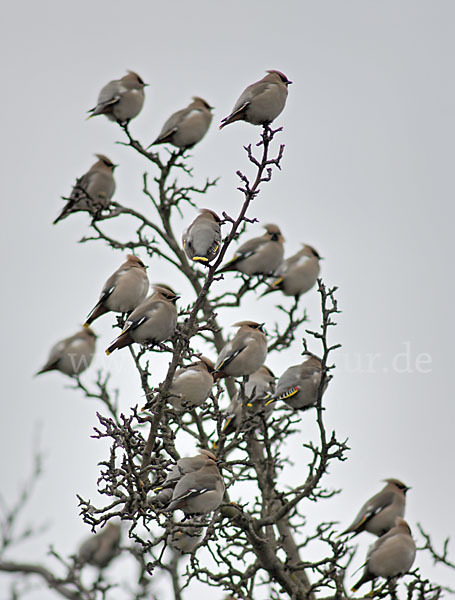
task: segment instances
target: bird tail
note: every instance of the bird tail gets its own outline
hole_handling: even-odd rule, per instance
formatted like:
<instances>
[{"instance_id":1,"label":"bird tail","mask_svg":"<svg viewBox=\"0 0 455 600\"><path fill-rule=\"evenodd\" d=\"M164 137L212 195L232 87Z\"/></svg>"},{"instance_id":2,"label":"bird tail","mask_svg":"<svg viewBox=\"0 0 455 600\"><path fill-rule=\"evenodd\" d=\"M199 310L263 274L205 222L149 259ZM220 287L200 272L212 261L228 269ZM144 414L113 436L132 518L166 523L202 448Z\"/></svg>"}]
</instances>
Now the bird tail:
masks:
<instances>
[{"instance_id":1,"label":"bird tail","mask_svg":"<svg viewBox=\"0 0 455 600\"><path fill-rule=\"evenodd\" d=\"M88 329L92 322L96 320L99 317L109 311L106 309L104 305L99 302L92 310L87 317L86 320L83 325L84 328Z\"/></svg>"},{"instance_id":2,"label":"bird tail","mask_svg":"<svg viewBox=\"0 0 455 600\"><path fill-rule=\"evenodd\" d=\"M111 344L106 350L106 355L110 355L114 350L123 348L131 344L133 340L131 338L128 331L121 333Z\"/></svg>"},{"instance_id":3,"label":"bird tail","mask_svg":"<svg viewBox=\"0 0 455 600\"><path fill-rule=\"evenodd\" d=\"M275 291L277 291L282 288L280 288L280 284L281 284L283 280L282 276L271 283L267 289L259 296L260 298L266 295Z\"/></svg>"}]
</instances>

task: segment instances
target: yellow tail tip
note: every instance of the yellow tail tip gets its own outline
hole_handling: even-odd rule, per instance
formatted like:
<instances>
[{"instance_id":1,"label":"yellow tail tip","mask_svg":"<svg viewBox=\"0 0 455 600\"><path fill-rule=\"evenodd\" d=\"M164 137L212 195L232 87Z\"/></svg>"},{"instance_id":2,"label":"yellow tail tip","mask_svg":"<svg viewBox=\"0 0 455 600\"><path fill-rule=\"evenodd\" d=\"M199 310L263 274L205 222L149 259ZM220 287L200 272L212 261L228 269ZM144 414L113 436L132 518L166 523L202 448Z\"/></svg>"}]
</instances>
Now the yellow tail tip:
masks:
<instances>
[{"instance_id":1,"label":"yellow tail tip","mask_svg":"<svg viewBox=\"0 0 455 600\"><path fill-rule=\"evenodd\" d=\"M352 592L357 592L358 590L359 589L355 586L354 585L351 589Z\"/></svg>"},{"instance_id":2,"label":"yellow tail tip","mask_svg":"<svg viewBox=\"0 0 455 600\"><path fill-rule=\"evenodd\" d=\"M107 348L105 352L108 357L111 353Z\"/></svg>"},{"instance_id":3,"label":"yellow tail tip","mask_svg":"<svg viewBox=\"0 0 455 600\"><path fill-rule=\"evenodd\" d=\"M90 324L88 322L84 322L83 327L83 328L88 329L90 328Z\"/></svg>"},{"instance_id":4,"label":"yellow tail tip","mask_svg":"<svg viewBox=\"0 0 455 600\"><path fill-rule=\"evenodd\" d=\"M202 262L208 262L209 259L205 257L203 257L195 256L194 258L193 256L193 261L197 262L201 261Z\"/></svg>"}]
</instances>

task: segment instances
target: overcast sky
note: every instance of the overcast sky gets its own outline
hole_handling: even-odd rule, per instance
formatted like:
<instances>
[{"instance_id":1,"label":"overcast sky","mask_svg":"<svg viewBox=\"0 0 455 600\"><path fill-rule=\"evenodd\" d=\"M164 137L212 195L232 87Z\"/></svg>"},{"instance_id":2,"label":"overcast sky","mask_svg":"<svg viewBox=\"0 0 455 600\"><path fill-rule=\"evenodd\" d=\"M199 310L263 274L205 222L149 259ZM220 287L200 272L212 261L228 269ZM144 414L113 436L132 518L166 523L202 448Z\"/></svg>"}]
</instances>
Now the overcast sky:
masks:
<instances>
[{"instance_id":1,"label":"overcast sky","mask_svg":"<svg viewBox=\"0 0 455 600\"><path fill-rule=\"evenodd\" d=\"M88 530L78 517L76 493L95 498L97 462L105 456L106 447L90 438L99 406L68 389L69 379L56 372L32 379L54 342L75 332L96 300L101 285L124 257L99 243L77 244L87 232L88 218L80 214L51 226L75 180L94 163L93 153L102 151L118 164L116 201L143 209L141 190L145 160L114 142L124 138L117 126L103 117L84 121L102 86L133 68L149 83L144 109L130 128L146 144L155 138L166 118L199 94L215 107L214 124L205 139L193 150L196 178L221 177L220 184L201 205L235 215L242 201L234 171L247 167L242 145L256 141L260 130L240 122L219 132L215 123L228 114L241 91L271 68L280 69L293 81L285 110L275 123L285 128L278 139L287 145L282 169L264 189L251 210L261 223L278 222L285 236L287 256L297 251L301 242L312 243L325 258L322 266L325 283L339 286L340 319L331 339L344 345L335 358L338 366L326 396L326 420L352 448L348 462L334 466L325 484L344 491L312 515L348 525L363 501L381 488L384 477L400 477L409 487L407 517L412 528L420 521L438 544L454 531L453 425L455 413L452 382L453 344L454 104L455 4L451 1L384 0L271 2L266 0L177 2L82 0L72 3L43 0L35 3L11 2L4 10L0 36L3 83L2 155L3 293L3 411L0 426L2 494L10 503L30 471L38 427L46 469L23 520L49 523L49 529L38 540L11 551L9 558L43 561L50 542L64 555L72 552ZM139 401L136 374L124 363L113 376L123 391L119 402L124 411ZM101 338L95 366L83 376L90 384L97 366L107 365L102 352L112 335L108 319L95 324ZM257 305L251 297L241 318L249 311L266 321L273 312L273 298ZM300 359L297 351L274 357L270 365L277 374ZM165 280L179 288L180 280L171 281L163 264L156 260L149 269L152 282ZM419 557L424 574L449 584L449 574ZM318 298L314 290L304 297L312 325L318 325ZM0 573L0 595L5 596L11 577ZM357 568L371 538L361 538ZM34 600L51 598L47 589L29 595ZM227 312L221 319L227 325L240 319ZM262 233L258 224L250 227L251 237ZM304 431L293 449L298 453Z\"/></svg>"}]
</instances>

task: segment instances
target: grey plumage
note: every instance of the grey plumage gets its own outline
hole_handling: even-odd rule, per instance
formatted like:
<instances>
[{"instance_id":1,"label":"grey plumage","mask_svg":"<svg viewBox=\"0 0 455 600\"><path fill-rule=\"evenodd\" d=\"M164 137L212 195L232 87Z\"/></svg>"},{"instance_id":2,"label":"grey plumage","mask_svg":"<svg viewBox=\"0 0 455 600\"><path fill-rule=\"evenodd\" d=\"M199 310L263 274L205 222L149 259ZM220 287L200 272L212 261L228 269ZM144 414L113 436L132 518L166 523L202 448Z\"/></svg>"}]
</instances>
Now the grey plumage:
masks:
<instances>
[{"instance_id":1,"label":"grey plumage","mask_svg":"<svg viewBox=\"0 0 455 600\"><path fill-rule=\"evenodd\" d=\"M169 391L169 401L177 410L190 409L199 406L207 399L209 395L214 382L213 374L214 364L208 359L203 356L200 360L186 367L182 367L175 372Z\"/></svg>"},{"instance_id":2,"label":"grey plumage","mask_svg":"<svg viewBox=\"0 0 455 600\"><path fill-rule=\"evenodd\" d=\"M89 118L102 114L106 116L110 120L122 123L126 123L138 115L142 108L144 101L144 88L146 85L138 74L132 71L128 71L127 74L118 80L111 81L101 89L98 98L97 105L89 111L91 114Z\"/></svg>"},{"instance_id":3,"label":"grey plumage","mask_svg":"<svg viewBox=\"0 0 455 600\"><path fill-rule=\"evenodd\" d=\"M190 148L202 140L209 128L212 118L211 112L212 108L205 100L199 97L193 97L193 101L185 108L174 113L165 123L159 135L156 139L150 146L163 143L170 143L179 148Z\"/></svg>"},{"instance_id":4,"label":"grey plumage","mask_svg":"<svg viewBox=\"0 0 455 600\"><path fill-rule=\"evenodd\" d=\"M313 406L317 403L318 393L322 375L321 360L317 357L313 355L309 355L301 364L289 367L280 377L277 383L275 393L272 401L283 400L286 404L295 409L305 410ZM328 383L328 377L325 382L324 392Z\"/></svg>"},{"instance_id":5,"label":"grey plumage","mask_svg":"<svg viewBox=\"0 0 455 600\"><path fill-rule=\"evenodd\" d=\"M267 339L263 329L263 325L252 321L242 321L235 324L239 328L236 334L231 341L227 342L221 351L215 366L216 372L223 376L232 376L234 377L252 375L264 363L267 355Z\"/></svg>"},{"instance_id":6,"label":"grey plumage","mask_svg":"<svg viewBox=\"0 0 455 600\"><path fill-rule=\"evenodd\" d=\"M83 542L79 549L77 557L79 563L87 563L91 565L99 567L101 569L107 567L110 562L119 554L119 547L121 539L121 527L119 523L108 522L101 531L96 534L91 535L87 540Z\"/></svg>"},{"instance_id":7,"label":"grey plumage","mask_svg":"<svg viewBox=\"0 0 455 600\"><path fill-rule=\"evenodd\" d=\"M110 311L124 313L134 310L146 297L149 287L149 281L146 272L146 268L142 261L136 256L132 255L128 255L126 261L108 278L103 287L99 300L87 317L84 327L88 327L92 322L100 316Z\"/></svg>"},{"instance_id":8,"label":"grey plumage","mask_svg":"<svg viewBox=\"0 0 455 600\"><path fill-rule=\"evenodd\" d=\"M235 253L234 257L223 266L218 272L235 271L239 271L247 275L272 275L282 262L284 253L283 243L284 239L278 226L273 224L268 224L264 226L266 233L262 236L255 238L249 240L239 247Z\"/></svg>"},{"instance_id":9,"label":"grey plumage","mask_svg":"<svg viewBox=\"0 0 455 600\"><path fill-rule=\"evenodd\" d=\"M399 480L391 478L384 480L388 483L382 490L367 501L362 507L353 522L343 533L354 533L355 536L362 531L367 531L377 536L381 536L393 527L397 517L404 517L406 501L406 493L410 488Z\"/></svg>"},{"instance_id":10,"label":"grey plumage","mask_svg":"<svg viewBox=\"0 0 455 600\"><path fill-rule=\"evenodd\" d=\"M107 356L115 350L128 346L135 342L144 345L160 343L170 338L174 334L177 322L177 310L174 303L179 297L170 288L162 286L153 285L154 293L132 311L126 322L122 332L111 344L106 351Z\"/></svg>"},{"instance_id":11,"label":"grey plumage","mask_svg":"<svg viewBox=\"0 0 455 600\"><path fill-rule=\"evenodd\" d=\"M75 376L80 374L89 367L95 354L96 342L96 336L91 329L87 328L79 331L75 334L56 343L51 349L47 362L36 374L37 375L53 370L57 370L69 376Z\"/></svg>"},{"instance_id":12,"label":"grey plumage","mask_svg":"<svg viewBox=\"0 0 455 600\"><path fill-rule=\"evenodd\" d=\"M113 164L111 160L104 155L100 154L96 154L97 160L91 167L88 172L78 179L76 184L73 188L70 196L63 209L53 223L54 225L65 218L70 214L81 211L86 211L96 217L101 210L108 208L116 187L113 172L117 165Z\"/></svg>"},{"instance_id":13,"label":"grey plumage","mask_svg":"<svg viewBox=\"0 0 455 600\"><path fill-rule=\"evenodd\" d=\"M273 396L275 389L275 376L269 368L264 365L250 375L247 382L244 387L243 396L240 391L236 393L226 411L226 418L223 427L223 432L228 435L236 430L240 425L242 420L242 416L250 421L254 422L254 416L260 413L266 419L273 409L273 404L266 406L266 402Z\"/></svg>"},{"instance_id":14,"label":"grey plumage","mask_svg":"<svg viewBox=\"0 0 455 600\"><path fill-rule=\"evenodd\" d=\"M169 505L164 509L166 512L181 509L186 515L199 514L207 514L218 508L222 501L225 489L225 484L216 464L214 461L209 460L202 468L196 471L185 474L177 483L173 491L172 499Z\"/></svg>"},{"instance_id":15,"label":"grey plumage","mask_svg":"<svg viewBox=\"0 0 455 600\"><path fill-rule=\"evenodd\" d=\"M320 266L319 261L321 257L313 247L305 244L301 250L284 261L277 270L278 278L273 281L270 286L262 295L263 296L271 292L280 290L284 295L298 297L311 289L315 284L320 272Z\"/></svg>"},{"instance_id":16,"label":"grey plumage","mask_svg":"<svg viewBox=\"0 0 455 600\"><path fill-rule=\"evenodd\" d=\"M411 534L409 526L401 517L397 517L393 528L379 538L371 547L368 552L364 571L361 578L352 588L354 592L365 583L369 581L373 581L378 577L389 579L401 576L408 572L414 562L416 554L416 546Z\"/></svg>"},{"instance_id":17,"label":"grey plumage","mask_svg":"<svg viewBox=\"0 0 455 600\"><path fill-rule=\"evenodd\" d=\"M206 265L216 257L219 251L221 242L221 234L220 219L216 213L208 209L201 209L199 216L196 218L184 232L182 236L182 244L188 258L193 261Z\"/></svg>"},{"instance_id":18,"label":"grey plumage","mask_svg":"<svg viewBox=\"0 0 455 600\"><path fill-rule=\"evenodd\" d=\"M252 84L245 89L235 104L231 114L222 120L220 129L233 122L240 120L246 121L252 124L257 125L269 124L281 113L284 108L286 102L288 91L288 85L292 83L284 74L276 70L269 70L266 75L260 80Z\"/></svg>"},{"instance_id":19,"label":"grey plumage","mask_svg":"<svg viewBox=\"0 0 455 600\"><path fill-rule=\"evenodd\" d=\"M168 543L177 554L181 554L192 553L201 540L203 531L203 527L194 527L192 526L188 527L180 526L178 527L174 527L167 539Z\"/></svg>"}]
</instances>

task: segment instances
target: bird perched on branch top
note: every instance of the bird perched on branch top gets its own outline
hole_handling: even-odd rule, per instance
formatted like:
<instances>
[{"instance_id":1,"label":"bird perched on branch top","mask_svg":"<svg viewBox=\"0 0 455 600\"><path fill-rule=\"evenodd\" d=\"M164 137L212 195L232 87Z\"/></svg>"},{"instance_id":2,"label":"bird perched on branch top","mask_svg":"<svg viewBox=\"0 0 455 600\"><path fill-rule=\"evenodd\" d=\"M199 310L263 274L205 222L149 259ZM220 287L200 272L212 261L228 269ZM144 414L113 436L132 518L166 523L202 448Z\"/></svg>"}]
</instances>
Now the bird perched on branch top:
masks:
<instances>
[{"instance_id":1,"label":"bird perched on branch top","mask_svg":"<svg viewBox=\"0 0 455 600\"><path fill-rule=\"evenodd\" d=\"M149 147L156 144L169 143L179 148L190 148L202 140L209 128L212 118L211 110L213 109L205 100L199 97L193 97L193 101L187 107L172 114L165 123L159 135L156 139Z\"/></svg>"},{"instance_id":2,"label":"bird perched on branch top","mask_svg":"<svg viewBox=\"0 0 455 600\"><path fill-rule=\"evenodd\" d=\"M202 264L206 265L216 257L220 249L221 235L220 218L214 211L207 209L201 209L199 215L184 232L182 236L182 243L186 254L189 259Z\"/></svg>"},{"instance_id":3,"label":"bird perched on branch top","mask_svg":"<svg viewBox=\"0 0 455 600\"><path fill-rule=\"evenodd\" d=\"M359 581L352 587L352 591L356 591L365 583L369 581L374 581L378 577L389 579L401 576L408 572L414 562L416 554L416 546L411 534L411 531L406 521L397 516L393 528L379 538L369 549L363 574Z\"/></svg>"},{"instance_id":4,"label":"bird perched on branch top","mask_svg":"<svg viewBox=\"0 0 455 600\"><path fill-rule=\"evenodd\" d=\"M130 345L135 342L139 343L143 345L160 343L170 338L174 334L177 322L177 310L175 306L175 302L179 297L170 288L159 285L153 285L154 293L133 310L129 316L121 333L111 344L106 351L107 355L111 354L114 350L123 348Z\"/></svg>"},{"instance_id":5,"label":"bird perched on branch top","mask_svg":"<svg viewBox=\"0 0 455 600\"><path fill-rule=\"evenodd\" d=\"M141 110L143 105L145 96L144 89L148 84L144 83L140 76L136 73L128 70L127 74L120 79L111 81L100 90L96 107L87 111L91 113L89 119L97 115L104 114L109 120L121 123L126 123L137 116Z\"/></svg>"},{"instance_id":6,"label":"bird perched on branch top","mask_svg":"<svg viewBox=\"0 0 455 600\"><path fill-rule=\"evenodd\" d=\"M235 271L239 271L247 275L272 275L280 265L283 259L284 251L283 243L284 239L278 226L273 224L268 224L264 226L266 233L262 236L251 239L246 242L238 248L233 258L218 270L218 272Z\"/></svg>"},{"instance_id":7,"label":"bird perched on branch top","mask_svg":"<svg viewBox=\"0 0 455 600\"><path fill-rule=\"evenodd\" d=\"M292 83L282 72L275 70L269 70L266 75L260 80L252 84L245 89L235 104L231 114L222 120L220 129L231 123L240 120L245 121L254 125L262 125L271 123L283 110L286 102L288 91L288 85Z\"/></svg>"},{"instance_id":8,"label":"bird perched on branch top","mask_svg":"<svg viewBox=\"0 0 455 600\"><path fill-rule=\"evenodd\" d=\"M78 179L76 184L73 188L70 196L61 212L53 222L54 225L68 216L69 214L81 211L86 211L95 216L103 209L108 208L116 187L113 172L117 165L113 164L109 158L101 154L96 154L97 160L91 167L88 172Z\"/></svg>"},{"instance_id":9,"label":"bird perched on branch top","mask_svg":"<svg viewBox=\"0 0 455 600\"><path fill-rule=\"evenodd\" d=\"M231 341L227 342L220 352L214 371L222 377L231 376L235 377L251 375L264 364L267 354L267 339L263 329L263 325L252 321L243 321L233 324L239 328L236 334Z\"/></svg>"},{"instance_id":10,"label":"bird perched on branch top","mask_svg":"<svg viewBox=\"0 0 455 600\"><path fill-rule=\"evenodd\" d=\"M198 514L206 514L218 508L222 501L225 489L225 485L216 463L214 460L208 460L206 464L199 470L185 474L177 483L173 491L172 499L168 506L164 509L166 512L180 509L187 515Z\"/></svg>"},{"instance_id":11,"label":"bird perched on branch top","mask_svg":"<svg viewBox=\"0 0 455 600\"><path fill-rule=\"evenodd\" d=\"M269 288L261 295L261 297L272 292L280 290L284 295L298 297L311 289L315 284L320 272L320 268L319 261L321 258L316 250L309 245L304 244L302 249L292 256L283 261L277 272L278 278L271 283Z\"/></svg>"},{"instance_id":12,"label":"bird perched on branch top","mask_svg":"<svg viewBox=\"0 0 455 600\"><path fill-rule=\"evenodd\" d=\"M280 400L282 400L289 406L295 409L304 410L312 407L317 403L319 386L320 386L322 372L321 361L319 358L313 355L309 355L301 364L289 367L281 376L277 383L275 393L273 397L267 404ZM329 379L326 378L324 389L325 392Z\"/></svg>"},{"instance_id":13,"label":"bird perched on branch top","mask_svg":"<svg viewBox=\"0 0 455 600\"><path fill-rule=\"evenodd\" d=\"M35 374L38 375L49 371L56 370L70 376L77 376L89 367L95 354L96 342L96 336L92 330L88 328L79 331L75 334L56 343L51 349L48 360L42 369Z\"/></svg>"},{"instance_id":14,"label":"bird perched on branch top","mask_svg":"<svg viewBox=\"0 0 455 600\"><path fill-rule=\"evenodd\" d=\"M190 457L184 457L179 459L171 468L164 481L159 485L153 488L153 491L158 492L150 501L152 504L159 503L164 504L170 502L175 487L180 479L185 475L199 470L207 464L211 462L217 463L217 457L210 451L205 449L201 449L198 455Z\"/></svg>"},{"instance_id":15,"label":"bird perched on branch top","mask_svg":"<svg viewBox=\"0 0 455 600\"><path fill-rule=\"evenodd\" d=\"M109 522L97 533L92 535L80 546L77 557L79 563L87 563L102 569L106 567L119 553L119 548L121 537L121 527L119 523L113 522Z\"/></svg>"},{"instance_id":16,"label":"bird perched on branch top","mask_svg":"<svg viewBox=\"0 0 455 600\"><path fill-rule=\"evenodd\" d=\"M108 279L104 285L98 302L89 314L83 327L88 327L92 322L102 315L110 311L122 313L126 313L132 311L146 298L149 287L149 281L146 272L146 267L142 261L137 256L129 254L127 259Z\"/></svg>"},{"instance_id":17,"label":"bird perched on branch top","mask_svg":"<svg viewBox=\"0 0 455 600\"><path fill-rule=\"evenodd\" d=\"M182 525L173 529L167 538L167 542L176 553L179 554L192 553L201 540L203 531L203 527L186 527Z\"/></svg>"},{"instance_id":18,"label":"bird perched on branch top","mask_svg":"<svg viewBox=\"0 0 455 600\"><path fill-rule=\"evenodd\" d=\"M201 405L208 397L214 382L213 374L214 366L212 362L207 357L202 357L199 361L185 367L178 369L175 373L169 391L169 401L177 410L190 409Z\"/></svg>"},{"instance_id":19,"label":"bird perched on branch top","mask_svg":"<svg viewBox=\"0 0 455 600\"><path fill-rule=\"evenodd\" d=\"M404 517L406 501L406 493L410 488L400 481L396 479L391 478L384 480L388 483L382 490L367 501L362 507L353 522L342 534L353 533L356 535L362 531L367 531L377 536L381 536L394 527L395 521L397 517Z\"/></svg>"}]
</instances>

